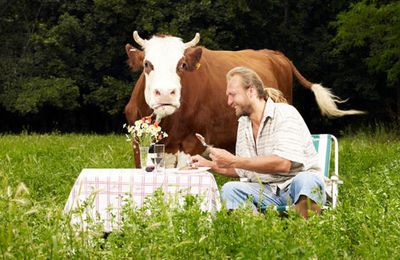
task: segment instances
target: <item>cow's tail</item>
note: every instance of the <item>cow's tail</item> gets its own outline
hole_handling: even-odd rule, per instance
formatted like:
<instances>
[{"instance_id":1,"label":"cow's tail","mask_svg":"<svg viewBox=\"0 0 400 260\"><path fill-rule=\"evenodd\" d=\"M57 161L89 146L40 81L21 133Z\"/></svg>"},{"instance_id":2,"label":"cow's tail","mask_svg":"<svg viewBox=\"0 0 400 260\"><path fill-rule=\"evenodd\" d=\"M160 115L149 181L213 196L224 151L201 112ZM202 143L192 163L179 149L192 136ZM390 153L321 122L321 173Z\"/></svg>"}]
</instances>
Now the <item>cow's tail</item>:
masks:
<instances>
[{"instance_id":1,"label":"cow's tail","mask_svg":"<svg viewBox=\"0 0 400 260\"><path fill-rule=\"evenodd\" d=\"M301 85L307 88L311 89L315 96L316 100L321 112L321 114L330 117L339 117L347 115L365 114L365 111L355 110L342 110L338 109L336 103L343 103L347 101L347 99L345 100L340 99L340 98L332 93L330 89L324 87L320 84L311 83L311 82L304 78L290 60L289 62L291 65L293 73Z\"/></svg>"}]
</instances>

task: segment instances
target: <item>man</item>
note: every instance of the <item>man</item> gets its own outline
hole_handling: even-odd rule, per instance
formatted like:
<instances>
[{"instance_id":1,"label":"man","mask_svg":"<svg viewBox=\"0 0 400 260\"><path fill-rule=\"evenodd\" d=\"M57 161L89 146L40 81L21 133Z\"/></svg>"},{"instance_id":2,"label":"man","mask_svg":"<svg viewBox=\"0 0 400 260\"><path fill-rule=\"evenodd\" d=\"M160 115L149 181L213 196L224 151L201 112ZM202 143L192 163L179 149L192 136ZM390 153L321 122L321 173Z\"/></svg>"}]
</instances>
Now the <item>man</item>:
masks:
<instances>
[{"instance_id":1,"label":"man","mask_svg":"<svg viewBox=\"0 0 400 260\"><path fill-rule=\"evenodd\" d=\"M236 156L223 149L213 148L209 149L211 161L195 154L191 160L201 166L208 166L218 173L225 176L247 178L250 182L227 182L222 188L221 195L228 209L235 209L243 205L249 199L254 209L259 208L263 209L271 205L285 206L293 204L296 211L307 219L309 208L320 215L320 207L325 201L325 190L323 180L319 174L320 169L316 152L314 148L310 133L302 117L294 107L285 103L275 103L266 90L259 76L253 70L243 67L236 67L227 73L227 88L226 93L228 100L228 105L235 109L236 114L239 118L236 148Z\"/></svg>"}]
</instances>

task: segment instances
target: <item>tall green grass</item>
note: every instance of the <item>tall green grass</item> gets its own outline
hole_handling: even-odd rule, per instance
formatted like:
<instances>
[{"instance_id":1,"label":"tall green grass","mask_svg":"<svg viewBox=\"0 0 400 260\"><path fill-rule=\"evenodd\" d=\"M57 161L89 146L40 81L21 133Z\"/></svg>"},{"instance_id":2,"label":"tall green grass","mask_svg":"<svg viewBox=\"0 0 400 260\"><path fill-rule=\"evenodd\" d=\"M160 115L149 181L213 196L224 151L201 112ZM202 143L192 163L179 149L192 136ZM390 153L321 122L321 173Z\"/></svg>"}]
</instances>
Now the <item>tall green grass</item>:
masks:
<instances>
[{"instance_id":1,"label":"tall green grass","mask_svg":"<svg viewBox=\"0 0 400 260\"><path fill-rule=\"evenodd\" d=\"M279 217L273 210L261 215L253 215L249 209L237 210L230 214L224 210L212 216L199 210L197 198L187 197L185 205L171 209L164 201L161 194L149 199L142 209L124 208L125 220L121 229L114 232L105 240L98 226L92 226L89 232L76 233L69 223L69 216L61 213L74 182L82 168L124 168L133 166L131 147L122 136L114 135L101 136L97 135L0 135L0 255L4 258L100 258L115 259L128 258L139 259L158 258L197 259L312 258L332 259L339 258L376 259L400 257L400 221L400 140L399 135L385 128L345 135L339 139L340 152L339 171L344 184L340 188L340 204L336 210L324 212L323 216L313 216L307 222L291 211L288 217ZM220 185L227 179L216 177Z\"/></svg>"},{"instance_id":2,"label":"tall green grass","mask_svg":"<svg viewBox=\"0 0 400 260\"><path fill-rule=\"evenodd\" d=\"M12 135L0 136L0 173L7 177L8 181L14 186L23 181L28 187L33 198L38 200L49 199L55 199L57 204L62 204L69 193L72 184L83 168L130 168L134 166L131 145L126 141L122 135L109 135L105 136L95 135L80 135L74 134L62 135L58 134L46 135Z\"/></svg>"}]
</instances>

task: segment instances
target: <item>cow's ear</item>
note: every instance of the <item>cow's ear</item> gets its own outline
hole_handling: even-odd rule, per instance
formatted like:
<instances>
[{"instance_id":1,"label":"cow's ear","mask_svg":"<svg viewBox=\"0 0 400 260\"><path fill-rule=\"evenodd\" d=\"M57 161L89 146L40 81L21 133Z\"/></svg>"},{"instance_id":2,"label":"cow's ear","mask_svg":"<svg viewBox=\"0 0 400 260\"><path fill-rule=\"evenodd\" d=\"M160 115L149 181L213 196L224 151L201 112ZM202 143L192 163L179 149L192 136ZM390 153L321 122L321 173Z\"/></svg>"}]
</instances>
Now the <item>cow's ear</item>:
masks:
<instances>
[{"instance_id":1,"label":"cow's ear","mask_svg":"<svg viewBox=\"0 0 400 260\"><path fill-rule=\"evenodd\" d=\"M200 63L199 62L201 58L202 54L202 47L192 47L187 49L186 49L184 54L186 63L187 65L187 69L188 71L192 71L197 69L200 67Z\"/></svg>"},{"instance_id":2,"label":"cow's ear","mask_svg":"<svg viewBox=\"0 0 400 260\"><path fill-rule=\"evenodd\" d=\"M132 70L136 72L143 69L143 63L144 55L143 51L139 50L135 48L131 45L130 44L126 44L125 48L128 58L128 62L127 60L128 65L132 68Z\"/></svg>"}]
</instances>

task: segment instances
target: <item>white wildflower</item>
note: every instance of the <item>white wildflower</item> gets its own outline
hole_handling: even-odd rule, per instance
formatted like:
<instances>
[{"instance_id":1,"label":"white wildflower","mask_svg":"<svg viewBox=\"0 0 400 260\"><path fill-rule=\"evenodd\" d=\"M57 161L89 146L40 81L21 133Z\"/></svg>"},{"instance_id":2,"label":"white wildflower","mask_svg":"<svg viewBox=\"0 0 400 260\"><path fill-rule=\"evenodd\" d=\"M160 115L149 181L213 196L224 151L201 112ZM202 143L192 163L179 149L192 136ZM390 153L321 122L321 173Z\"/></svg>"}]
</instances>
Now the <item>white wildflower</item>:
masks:
<instances>
[{"instance_id":1,"label":"white wildflower","mask_svg":"<svg viewBox=\"0 0 400 260\"><path fill-rule=\"evenodd\" d=\"M124 124L124 128L126 128L129 135L126 135L127 141L136 141L140 145L144 146L148 146L152 143L159 141L159 140L168 136L168 134L162 131L161 127L157 124L159 122L151 123L151 117L145 117L141 119L136 121L135 121L133 125L128 125Z\"/></svg>"}]
</instances>

